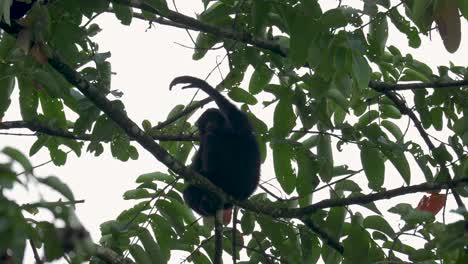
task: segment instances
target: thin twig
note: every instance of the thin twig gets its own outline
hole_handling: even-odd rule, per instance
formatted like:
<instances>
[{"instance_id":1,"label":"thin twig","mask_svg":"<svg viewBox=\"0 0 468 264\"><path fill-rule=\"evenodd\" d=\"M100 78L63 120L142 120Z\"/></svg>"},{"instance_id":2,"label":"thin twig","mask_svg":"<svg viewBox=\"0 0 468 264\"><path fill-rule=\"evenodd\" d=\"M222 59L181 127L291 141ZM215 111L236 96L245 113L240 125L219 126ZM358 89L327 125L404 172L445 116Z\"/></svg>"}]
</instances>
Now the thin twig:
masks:
<instances>
[{"instance_id":1,"label":"thin twig","mask_svg":"<svg viewBox=\"0 0 468 264\"><path fill-rule=\"evenodd\" d=\"M45 263L41 260L41 257L40 257L34 242L32 239L29 239L29 242L33 252L34 258L36 262L36 264L41 264Z\"/></svg>"}]
</instances>

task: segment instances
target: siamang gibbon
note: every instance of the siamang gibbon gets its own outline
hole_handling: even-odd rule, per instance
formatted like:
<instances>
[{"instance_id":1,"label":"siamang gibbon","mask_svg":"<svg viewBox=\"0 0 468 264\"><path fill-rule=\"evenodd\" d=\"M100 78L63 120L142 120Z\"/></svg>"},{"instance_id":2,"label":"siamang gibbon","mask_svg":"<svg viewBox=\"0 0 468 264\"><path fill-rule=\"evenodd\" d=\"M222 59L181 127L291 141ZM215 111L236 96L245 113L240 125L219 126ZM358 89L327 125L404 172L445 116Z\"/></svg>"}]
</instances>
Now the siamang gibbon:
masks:
<instances>
[{"instance_id":1,"label":"siamang gibbon","mask_svg":"<svg viewBox=\"0 0 468 264\"><path fill-rule=\"evenodd\" d=\"M37 0L32 0L28 3L26 2L22 2L14 0L11 5L10 10L10 18L15 20L19 19L25 15L26 15L28 11L32 8L32 6L36 1Z\"/></svg>"},{"instance_id":2,"label":"siamang gibbon","mask_svg":"<svg viewBox=\"0 0 468 264\"><path fill-rule=\"evenodd\" d=\"M260 151L250 123L246 114L239 109L205 81L191 76L182 76L174 79L170 84L170 88L178 84L189 84L182 88L199 88L210 96L215 102L219 109L207 109L195 123L199 131L200 139L199 148L193 159L191 168L209 179L212 183L237 200L245 200L254 192L258 185L260 174ZM233 205L229 203L222 204L220 200L213 194L202 188L188 184L183 193L184 200L194 211L203 216L214 216L218 210L224 208L224 221L226 224L226 212L230 212Z\"/></svg>"}]
</instances>

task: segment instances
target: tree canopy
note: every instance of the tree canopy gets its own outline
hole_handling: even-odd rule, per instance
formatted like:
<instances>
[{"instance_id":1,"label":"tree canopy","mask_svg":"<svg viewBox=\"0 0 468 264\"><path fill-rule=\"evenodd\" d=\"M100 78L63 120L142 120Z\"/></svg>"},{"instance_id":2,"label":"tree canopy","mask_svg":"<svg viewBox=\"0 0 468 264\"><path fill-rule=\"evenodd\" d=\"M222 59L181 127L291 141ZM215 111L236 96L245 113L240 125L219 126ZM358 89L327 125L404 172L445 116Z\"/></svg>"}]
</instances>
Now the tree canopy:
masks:
<instances>
[{"instance_id":1,"label":"tree canopy","mask_svg":"<svg viewBox=\"0 0 468 264\"><path fill-rule=\"evenodd\" d=\"M444 47L439 53L456 53L463 49L461 29L468 18L468 0L345 1L291 0L203 0L204 11L194 17L177 11L177 5L163 0L72 0L24 1L2 0L0 4L0 123L1 137L12 136L10 129L30 129L37 139L26 156L11 145L0 151L0 263L22 263L26 250L33 252L36 264L62 259L70 263L165 263L169 262L220 263L216 253L222 252L225 262L248 263L468 263L468 213L464 204L468 195L468 65L430 65L431 58L417 58L386 42L391 34L404 34L410 48L418 49L428 35L441 37ZM131 26L133 20L145 20L150 27L158 23L174 30L185 29L193 41L193 60L201 60L211 52L222 50L224 55L220 63L227 66L217 87L249 116L260 146L263 166L273 166L274 175L262 175L260 186L250 200L237 202L188 166L199 140L192 115L203 111L202 107L211 102L210 98L175 106L165 119L153 124L147 119L138 125L127 111L121 92L112 87L111 53L99 49L96 39L102 29L96 17L113 14L122 25ZM136 202L116 218L100 224L101 240L93 241L73 210L82 203L59 176L37 176L29 158L45 148L49 151L51 163L66 167L67 155L81 156L83 151L99 156L109 147L111 156L122 161L137 160L141 151L148 152L167 169L141 174L122 198ZM205 224L185 205L181 194L185 181L191 181L236 205L233 222L222 230L222 243L215 243L213 226ZM58 201L36 200L21 204L10 190L19 186L32 189L46 185L64 197ZM18 100L22 120L3 119L13 100ZM34 2L23 18L19 19L19 2ZM50 212L54 222L35 218L39 211ZM270 113L272 122L259 118L261 110ZM404 200L409 194L420 198L419 204ZM382 200L392 201L392 206L382 206ZM391 216L398 216L398 223L390 221ZM18 98L11 96L16 88L19 92Z\"/></svg>"}]
</instances>

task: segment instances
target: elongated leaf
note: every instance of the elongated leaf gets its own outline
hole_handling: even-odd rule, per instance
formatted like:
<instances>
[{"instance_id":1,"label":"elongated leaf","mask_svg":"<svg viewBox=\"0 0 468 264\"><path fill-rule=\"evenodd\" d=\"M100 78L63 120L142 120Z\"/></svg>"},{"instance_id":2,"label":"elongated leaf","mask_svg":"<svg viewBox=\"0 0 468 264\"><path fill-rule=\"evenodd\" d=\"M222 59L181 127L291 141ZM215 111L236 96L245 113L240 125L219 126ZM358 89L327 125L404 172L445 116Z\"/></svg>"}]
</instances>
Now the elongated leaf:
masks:
<instances>
[{"instance_id":1,"label":"elongated leaf","mask_svg":"<svg viewBox=\"0 0 468 264\"><path fill-rule=\"evenodd\" d=\"M384 155L388 158L398 171L402 177L406 184L410 185L411 176L411 172L409 164L403 152L396 154L394 153L384 152Z\"/></svg>"},{"instance_id":2,"label":"elongated leaf","mask_svg":"<svg viewBox=\"0 0 468 264\"><path fill-rule=\"evenodd\" d=\"M148 230L141 228L139 232L138 237L143 245L144 248L150 257L153 263L163 263L163 260L160 248L153 238Z\"/></svg>"},{"instance_id":3,"label":"elongated leaf","mask_svg":"<svg viewBox=\"0 0 468 264\"><path fill-rule=\"evenodd\" d=\"M252 95L248 92L243 89L236 87L235 87L231 89L228 94L230 98L237 102L245 103L250 105L254 105L257 104L257 99Z\"/></svg>"},{"instance_id":4,"label":"elongated leaf","mask_svg":"<svg viewBox=\"0 0 468 264\"><path fill-rule=\"evenodd\" d=\"M295 180L295 174L291 163L293 156L293 151L291 146L287 144L272 144L273 156L274 168L276 177L282 188L286 193L290 194L294 190L296 178Z\"/></svg>"},{"instance_id":5,"label":"elongated leaf","mask_svg":"<svg viewBox=\"0 0 468 264\"><path fill-rule=\"evenodd\" d=\"M7 155L14 160L18 162L22 166L26 173L32 173L33 171L33 167L29 160L23 153L16 149L9 147L5 147L2 151L3 153Z\"/></svg>"},{"instance_id":6,"label":"elongated leaf","mask_svg":"<svg viewBox=\"0 0 468 264\"><path fill-rule=\"evenodd\" d=\"M39 101L37 92L33 86L32 81L25 78L19 78L18 81L19 91L20 89L19 98L21 114L22 118L26 121L30 121L36 118Z\"/></svg>"},{"instance_id":7,"label":"elongated leaf","mask_svg":"<svg viewBox=\"0 0 468 264\"><path fill-rule=\"evenodd\" d=\"M73 194L70 188L57 177L53 176L48 176L50 177L42 178L37 178L39 182L40 182L48 186L61 194L65 197L70 201L74 201L75 199Z\"/></svg>"},{"instance_id":8,"label":"elongated leaf","mask_svg":"<svg viewBox=\"0 0 468 264\"><path fill-rule=\"evenodd\" d=\"M369 182L369 187L373 190L378 191L384 183L385 167L384 161L378 148L367 143L364 143L361 148L361 162L367 178Z\"/></svg>"},{"instance_id":9,"label":"elongated leaf","mask_svg":"<svg viewBox=\"0 0 468 264\"><path fill-rule=\"evenodd\" d=\"M395 232L388 222L382 217L377 215L373 215L365 218L363 224L365 228L368 228L380 231L392 238L395 234Z\"/></svg>"},{"instance_id":10,"label":"elongated leaf","mask_svg":"<svg viewBox=\"0 0 468 264\"><path fill-rule=\"evenodd\" d=\"M275 136L280 137L286 137L293 128L294 128L296 120L291 101L289 98L282 98L277 105L274 112L273 131Z\"/></svg>"},{"instance_id":11,"label":"elongated leaf","mask_svg":"<svg viewBox=\"0 0 468 264\"><path fill-rule=\"evenodd\" d=\"M272 78L273 74L273 72L268 66L264 64L260 64L260 65L256 67L254 73L253 73L249 83L249 92L255 95L262 91Z\"/></svg>"},{"instance_id":12,"label":"elongated leaf","mask_svg":"<svg viewBox=\"0 0 468 264\"><path fill-rule=\"evenodd\" d=\"M11 102L10 97L10 96L13 91L15 84L15 78L12 76L7 76L0 65L0 122L4 115L4 114L9 107Z\"/></svg>"},{"instance_id":13,"label":"elongated leaf","mask_svg":"<svg viewBox=\"0 0 468 264\"><path fill-rule=\"evenodd\" d=\"M319 172L319 174L321 178L324 182L329 182L333 176L333 169L334 165L333 158L333 153L331 145L331 139L329 135L326 135L320 134L319 137L317 149L317 152L321 166Z\"/></svg>"},{"instance_id":14,"label":"elongated leaf","mask_svg":"<svg viewBox=\"0 0 468 264\"><path fill-rule=\"evenodd\" d=\"M140 246L136 244L134 244L129 247L129 251L133 258L135 259L136 263L143 264L152 264L151 258L149 254Z\"/></svg>"},{"instance_id":15,"label":"elongated leaf","mask_svg":"<svg viewBox=\"0 0 468 264\"><path fill-rule=\"evenodd\" d=\"M364 89L368 87L368 84L370 80L370 76L371 70L369 65L366 59L360 54L353 54L352 69L352 74L353 78L357 85L360 89Z\"/></svg>"}]
</instances>

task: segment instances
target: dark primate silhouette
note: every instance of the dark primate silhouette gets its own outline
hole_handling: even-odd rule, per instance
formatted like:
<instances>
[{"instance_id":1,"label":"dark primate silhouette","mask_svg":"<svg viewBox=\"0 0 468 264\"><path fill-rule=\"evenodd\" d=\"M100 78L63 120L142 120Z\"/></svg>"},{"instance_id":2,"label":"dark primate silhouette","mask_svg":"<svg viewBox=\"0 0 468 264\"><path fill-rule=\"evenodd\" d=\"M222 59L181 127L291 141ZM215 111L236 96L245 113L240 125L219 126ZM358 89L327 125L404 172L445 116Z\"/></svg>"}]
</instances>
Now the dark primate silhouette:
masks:
<instances>
[{"instance_id":1,"label":"dark primate silhouette","mask_svg":"<svg viewBox=\"0 0 468 264\"><path fill-rule=\"evenodd\" d=\"M191 165L193 169L208 179L226 193L238 200L245 200L254 192L258 185L260 173L260 156L259 147L246 114L241 111L210 85L201 79L189 76L182 76L174 79L170 84L170 88L178 84L187 83L183 88L199 88L210 96L216 103L219 109L212 108L205 111L196 122L200 136L200 145ZM214 216L219 208L231 209L233 204L222 204L215 195L201 188L189 184L183 192L184 198L189 207L202 216Z\"/></svg>"}]
</instances>

